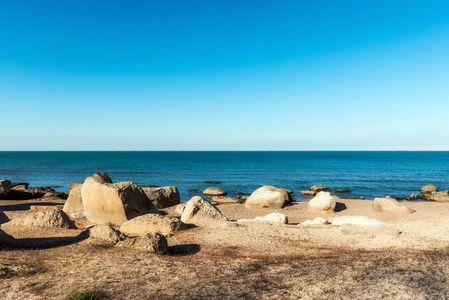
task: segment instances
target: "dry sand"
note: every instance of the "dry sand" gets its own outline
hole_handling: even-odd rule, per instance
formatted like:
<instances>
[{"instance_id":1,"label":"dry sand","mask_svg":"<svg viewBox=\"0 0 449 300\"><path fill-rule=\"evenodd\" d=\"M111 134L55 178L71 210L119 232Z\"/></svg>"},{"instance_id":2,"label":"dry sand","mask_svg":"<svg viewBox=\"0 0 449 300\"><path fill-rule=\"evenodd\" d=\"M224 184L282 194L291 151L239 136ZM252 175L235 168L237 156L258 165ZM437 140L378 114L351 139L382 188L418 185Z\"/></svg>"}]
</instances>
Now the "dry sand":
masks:
<instances>
[{"instance_id":1,"label":"dry sand","mask_svg":"<svg viewBox=\"0 0 449 300\"><path fill-rule=\"evenodd\" d=\"M338 205L338 212L325 218L348 215L362 215L384 222L388 228L399 229L400 235L370 233L366 234L343 234L338 226L326 225L304 226L296 224L317 217L306 212L306 202L295 203L282 209L272 210L246 210L242 204L218 206L224 215L233 220L263 216L274 211L287 215L290 225L268 225L252 223L236 224L232 222L198 222L198 226L167 237L170 248L168 256L152 255L143 251L93 246L88 239L65 246L33 249L5 249L0 252L0 263L41 267L40 271L24 274L0 277L0 294L6 299L65 299L74 291L97 291L112 299L242 299L380 299L440 299L449 297L449 203L423 202L402 202L417 212L410 214L381 213L371 209L372 200L343 200ZM30 244L35 241L45 245L79 235L83 229L50 229L12 226L4 223L0 228L7 233ZM10 219L26 214L29 205L61 205L63 201L0 201L0 207ZM168 216L179 216L173 208L164 209ZM81 228L89 224L85 219L76 223Z\"/></svg>"}]
</instances>

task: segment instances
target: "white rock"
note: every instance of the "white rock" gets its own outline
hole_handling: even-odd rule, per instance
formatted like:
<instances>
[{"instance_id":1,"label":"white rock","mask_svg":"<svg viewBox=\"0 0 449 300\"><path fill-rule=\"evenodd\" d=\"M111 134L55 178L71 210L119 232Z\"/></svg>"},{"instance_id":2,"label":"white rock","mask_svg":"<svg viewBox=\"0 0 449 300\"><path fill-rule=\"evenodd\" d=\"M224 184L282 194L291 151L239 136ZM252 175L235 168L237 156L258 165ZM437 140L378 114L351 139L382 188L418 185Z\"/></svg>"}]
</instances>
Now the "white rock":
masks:
<instances>
[{"instance_id":1,"label":"white rock","mask_svg":"<svg viewBox=\"0 0 449 300\"><path fill-rule=\"evenodd\" d=\"M328 192L321 191L312 199L308 202L307 208L309 213L318 214L329 214L334 212L336 205L336 200L340 200L337 196L333 196Z\"/></svg>"},{"instance_id":2,"label":"white rock","mask_svg":"<svg viewBox=\"0 0 449 300\"><path fill-rule=\"evenodd\" d=\"M319 217L314 218L316 219L311 220L307 220L301 223L301 225L321 225L330 224L325 218Z\"/></svg>"},{"instance_id":3,"label":"white rock","mask_svg":"<svg viewBox=\"0 0 449 300\"><path fill-rule=\"evenodd\" d=\"M288 224L288 220L287 216L276 212L267 215L263 217L257 217L253 219L242 219L236 221L238 222L255 222L263 224Z\"/></svg>"},{"instance_id":4,"label":"white rock","mask_svg":"<svg viewBox=\"0 0 449 300\"><path fill-rule=\"evenodd\" d=\"M385 223L378 221L379 220L369 218L365 216L340 216L342 217L337 217L329 219L332 225L342 225L347 224L359 226L363 227L372 226L382 225Z\"/></svg>"}]
</instances>

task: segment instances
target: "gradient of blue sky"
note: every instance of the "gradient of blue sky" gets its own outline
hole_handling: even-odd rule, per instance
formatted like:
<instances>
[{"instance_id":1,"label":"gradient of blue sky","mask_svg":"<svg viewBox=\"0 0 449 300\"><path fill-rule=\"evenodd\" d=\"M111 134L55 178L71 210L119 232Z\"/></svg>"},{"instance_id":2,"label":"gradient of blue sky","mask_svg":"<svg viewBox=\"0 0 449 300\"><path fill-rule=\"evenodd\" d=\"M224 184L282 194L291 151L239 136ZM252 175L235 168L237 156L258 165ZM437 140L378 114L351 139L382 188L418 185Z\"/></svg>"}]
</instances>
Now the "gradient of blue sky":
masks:
<instances>
[{"instance_id":1,"label":"gradient of blue sky","mask_svg":"<svg viewBox=\"0 0 449 300\"><path fill-rule=\"evenodd\" d=\"M0 150L362 150L366 149L379 150L441 150L449 148L449 1L101 1L12 1L0 1L0 102L2 109L0 132Z\"/></svg>"}]
</instances>

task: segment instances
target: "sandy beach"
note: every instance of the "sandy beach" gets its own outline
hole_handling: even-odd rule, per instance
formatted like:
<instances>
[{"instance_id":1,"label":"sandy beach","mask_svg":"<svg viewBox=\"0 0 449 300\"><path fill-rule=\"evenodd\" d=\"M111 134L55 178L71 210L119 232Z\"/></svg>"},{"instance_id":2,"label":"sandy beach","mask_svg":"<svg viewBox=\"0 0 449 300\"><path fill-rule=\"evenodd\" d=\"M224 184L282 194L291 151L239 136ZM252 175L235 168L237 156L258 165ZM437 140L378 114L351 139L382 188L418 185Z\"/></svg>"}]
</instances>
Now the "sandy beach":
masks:
<instances>
[{"instance_id":1,"label":"sandy beach","mask_svg":"<svg viewBox=\"0 0 449 300\"><path fill-rule=\"evenodd\" d=\"M167 255L148 254L144 251L98 246L85 239L65 246L51 246L55 239L80 235L90 223L87 219L75 219L78 229L46 228L2 224L1 229L18 240L40 242L45 248L30 249L6 248L0 252L0 262L4 264L33 266L41 269L27 274L1 277L0 291L8 299L65 299L75 291L96 291L111 299L226 298L271 299L318 299L354 298L365 299L441 299L449 294L447 282L449 278L449 230L446 225L449 215L449 203L425 202L401 202L414 210L414 214L397 214L374 211L370 200L340 199L338 212L323 217L328 218L344 216L364 216L384 222L386 230L375 232L363 232L355 226L316 225L305 226L298 224L318 217L306 211L307 202L295 202L281 209L246 210L243 204L217 205L221 212L232 221L199 220L190 228L167 236L169 251ZM30 205L62 205L64 200L38 200L12 201L2 200L0 207L11 220L27 214ZM290 224L273 225L233 221L267 215L277 211L287 216ZM169 217L180 217L173 206L162 210Z\"/></svg>"}]
</instances>

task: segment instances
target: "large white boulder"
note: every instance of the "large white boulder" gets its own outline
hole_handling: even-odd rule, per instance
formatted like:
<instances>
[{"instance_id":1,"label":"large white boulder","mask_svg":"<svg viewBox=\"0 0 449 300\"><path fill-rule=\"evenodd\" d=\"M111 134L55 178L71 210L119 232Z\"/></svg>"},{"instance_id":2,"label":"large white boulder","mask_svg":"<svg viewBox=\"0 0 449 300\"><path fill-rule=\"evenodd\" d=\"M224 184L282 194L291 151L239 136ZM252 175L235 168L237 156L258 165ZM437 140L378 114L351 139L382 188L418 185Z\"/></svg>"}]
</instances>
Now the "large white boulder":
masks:
<instances>
[{"instance_id":1,"label":"large white boulder","mask_svg":"<svg viewBox=\"0 0 449 300\"><path fill-rule=\"evenodd\" d=\"M333 196L328 192L321 191L312 199L308 202L307 209L309 213L315 214L319 214L324 215L334 213L334 212L336 205L336 201L340 199L336 196Z\"/></svg>"},{"instance_id":2,"label":"large white boulder","mask_svg":"<svg viewBox=\"0 0 449 300\"><path fill-rule=\"evenodd\" d=\"M271 186L262 186L252 193L250 197L245 201L245 208L251 209L270 208L276 209L281 208L285 205L289 198L288 194L285 190L276 188Z\"/></svg>"},{"instance_id":3,"label":"large white boulder","mask_svg":"<svg viewBox=\"0 0 449 300\"><path fill-rule=\"evenodd\" d=\"M396 199L390 198L375 198L373 202L372 208L377 211L382 212L401 213L410 214L414 212L415 211L405 206L399 204Z\"/></svg>"},{"instance_id":4,"label":"large white boulder","mask_svg":"<svg viewBox=\"0 0 449 300\"><path fill-rule=\"evenodd\" d=\"M181 216L181 221L185 223L189 222L194 216L198 215L212 219L223 220L227 221L229 219L223 215L214 205L199 196L195 196L186 203L184 210Z\"/></svg>"},{"instance_id":5,"label":"large white boulder","mask_svg":"<svg viewBox=\"0 0 449 300\"><path fill-rule=\"evenodd\" d=\"M88 220L94 223L101 224L108 224L117 226L121 226L124 222L138 216L150 213L159 213L156 207L148 198L142 188L131 182L122 182L113 184L109 183L103 183L97 180L92 177L88 177L83 184L81 192L84 211Z\"/></svg>"}]
</instances>

